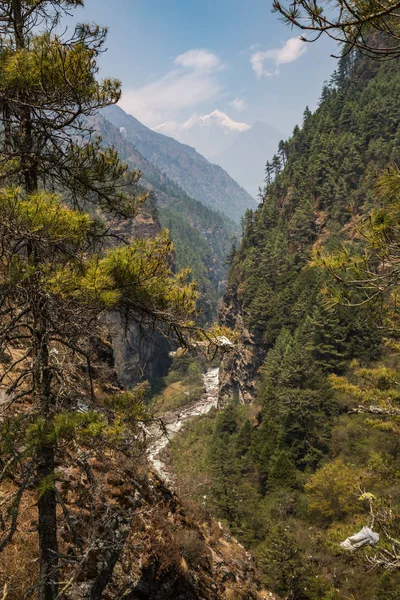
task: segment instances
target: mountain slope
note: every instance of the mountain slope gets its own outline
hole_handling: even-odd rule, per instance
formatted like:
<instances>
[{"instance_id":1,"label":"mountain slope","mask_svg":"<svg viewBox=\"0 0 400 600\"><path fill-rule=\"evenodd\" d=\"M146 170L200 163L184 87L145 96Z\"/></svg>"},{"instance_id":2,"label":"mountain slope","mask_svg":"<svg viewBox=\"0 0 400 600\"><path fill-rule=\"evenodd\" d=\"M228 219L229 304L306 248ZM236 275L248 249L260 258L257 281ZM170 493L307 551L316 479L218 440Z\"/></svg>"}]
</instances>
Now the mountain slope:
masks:
<instances>
[{"instance_id":1,"label":"mountain slope","mask_svg":"<svg viewBox=\"0 0 400 600\"><path fill-rule=\"evenodd\" d=\"M247 208L256 208L256 201L227 174L221 167L212 164L192 148L173 139L151 130L116 105L103 110L104 117L125 134L126 139L139 151L141 155L153 164L161 173L166 174L168 178L177 184L190 196L215 210L222 212L238 222Z\"/></svg>"},{"instance_id":2,"label":"mountain slope","mask_svg":"<svg viewBox=\"0 0 400 600\"><path fill-rule=\"evenodd\" d=\"M323 89L319 109L313 114L306 109L303 124L281 149L284 167L264 190L261 206L245 215L243 240L233 259L221 319L241 336L234 352L224 358L222 368L221 404L228 404L219 415L206 417L186 431L184 438L174 440L174 460L183 481L190 479L193 497L204 493L215 516L229 523L232 531L257 556L264 572L264 582L282 597L303 600L339 599L368 600L399 599L400 565L384 570L391 539L399 540L400 507L399 428L395 431L387 419L364 413L380 396L392 400L394 412L400 408L399 384L398 321L394 318L393 332L383 328L379 306L341 306L331 311L321 290L329 276L325 269L310 264L311 253L321 247L332 253L345 241L348 254L363 253L365 241L354 226L375 207L375 225L381 224L389 242L398 240L398 213L390 235L374 194L376 177L391 162L400 162L400 81L399 60L377 63L351 52L340 60L339 69ZM374 548L366 546L350 553L340 544L367 525L381 536ZM382 343L382 336L391 338L389 346ZM382 264L376 263L376 274L381 272Z\"/></svg>"},{"instance_id":3,"label":"mountain slope","mask_svg":"<svg viewBox=\"0 0 400 600\"><path fill-rule=\"evenodd\" d=\"M286 138L283 134L267 123L257 122L251 126L246 123L235 121L223 112L216 110L209 114L191 118L181 126L175 123L165 123L156 128L159 132L173 137L181 142L192 146L209 160L221 166L242 186L256 198L258 193L260 184L263 180L266 161L271 159L277 151L280 140Z\"/></svg>"},{"instance_id":4,"label":"mountain slope","mask_svg":"<svg viewBox=\"0 0 400 600\"><path fill-rule=\"evenodd\" d=\"M140 169L143 175L141 182L144 187L155 194L161 224L170 229L175 245L175 260L178 268L190 267L202 294L200 305L204 312L204 319L209 320L216 317L217 297L226 279L226 257L231 248L233 237L237 237L239 233L238 227L233 221L190 197L175 183L162 173L134 147L120 131L102 115L98 115L92 122L96 129L101 133L104 144L114 146L123 160L127 161L131 167Z\"/></svg>"}]
</instances>

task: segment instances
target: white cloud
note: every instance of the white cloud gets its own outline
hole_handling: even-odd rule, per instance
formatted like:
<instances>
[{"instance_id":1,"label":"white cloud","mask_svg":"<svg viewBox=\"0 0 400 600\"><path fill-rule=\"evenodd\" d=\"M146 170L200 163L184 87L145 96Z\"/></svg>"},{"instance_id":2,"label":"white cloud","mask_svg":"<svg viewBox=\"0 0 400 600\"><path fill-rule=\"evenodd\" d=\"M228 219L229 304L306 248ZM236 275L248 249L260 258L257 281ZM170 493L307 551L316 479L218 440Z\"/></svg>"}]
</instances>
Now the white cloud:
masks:
<instances>
[{"instance_id":1,"label":"white cloud","mask_svg":"<svg viewBox=\"0 0 400 600\"><path fill-rule=\"evenodd\" d=\"M176 57L174 62L179 66L196 69L196 70L209 71L215 70L221 68L221 63L219 59L215 54L203 49L192 49Z\"/></svg>"},{"instance_id":2,"label":"white cloud","mask_svg":"<svg viewBox=\"0 0 400 600\"><path fill-rule=\"evenodd\" d=\"M258 78L271 76L279 74L279 66L293 62L303 55L307 50L305 42L302 42L298 36L287 40L283 47L264 51L258 51L251 56L250 61L255 72ZM275 67L273 69L266 67L266 63L272 63Z\"/></svg>"},{"instance_id":3,"label":"white cloud","mask_svg":"<svg viewBox=\"0 0 400 600\"><path fill-rule=\"evenodd\" d=\"M246 103L243 99L239 98L235 98L234 100L230 102L230 106L231 106L239 112L247 108L247 104Z\"/></svg>"},{"instance_id":4,"label":"white cloud","mask_svg":"<svg viewBox=\"0 0 400 600\"><path fill-rule=\"evenodd\" d=\"M267 77L277 75L279 74L279 69L270 70L265 68L264 62L267 60L266 52L258 52L251 56L250 60L252 67L255 72L257 77L260 78L263 76Z\"/></svg>"},{"instance_id":5,"label":"white cloud","mask_svg":"<svg viewBox=\"0 0 400 600\"><path fill-rule=\"evenodd\" d=\"M166 75L151 83L135 89L124 91L120 103L122 108L136 117L150 127L154 127L165 121L174 121L180 110L190 108L194 108L215 97L221 92L222 87L217 77L217 73L222 67L221 61L216 55L206 50L192 49L176 57L174 61L176 67L170 70Z\"/></svg>"},{"instance_id":6,"label":"white cloud","mask_svg":"<svg viewBox=\"0 0 400 600\"><path fill-rule=\"evenodd\" d=\"M165 135L172 137L184 143L185 142L182 136L183 124L176 121L167 121L161 124L154 127L154 130Z\"/></svg>"}]
</instances>

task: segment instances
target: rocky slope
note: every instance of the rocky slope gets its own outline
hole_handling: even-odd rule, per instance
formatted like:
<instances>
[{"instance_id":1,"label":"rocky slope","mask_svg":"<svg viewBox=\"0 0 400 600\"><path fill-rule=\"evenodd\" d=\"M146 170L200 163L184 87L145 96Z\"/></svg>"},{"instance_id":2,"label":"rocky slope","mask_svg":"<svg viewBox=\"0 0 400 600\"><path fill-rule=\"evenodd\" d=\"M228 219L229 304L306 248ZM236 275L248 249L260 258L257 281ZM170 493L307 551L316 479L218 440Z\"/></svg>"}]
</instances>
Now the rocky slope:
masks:
<instances>
[{"instance_id":1,"label":"rocky slope","mask_svg":"<svg viewBox=\"0 0 400 600\"><path fill-rule=\"evenodd\" d=\"M252 125L231 119L228 115L216 109L211 114L192 117L182 125L166 122L155 129L159 132L171 136L183 143L192 146L211 162L219 165L224 169L247 191L256 199L260 184L264 177L265 164L277 151L279 141L287 137L266 122L256 122Z\"/></svg>"},{"instance_id":2,"label":"rocky slope","mask_svg":"<svg viewBox=\"0 0 400 600\"><path fill-rule=\"evenodd\" d=\"M218 408L223 408L233 399L244 404L251 403L254 398L258 373L257 368L261 363L261 358L256 359L257 346L254 342L254 338L245 325L244 317L237 292L233 287L227 287L220 309L219 316L220 322L236 332L238 340L232 352L227 353L222 356L220 367L218 403ZM257 350L262 353L261 347Z\"/></svg>"},{"instance_id":3,"label":"rocky slope","mask_svg":"<svg viewBox=\"0 0 400 600\"><path fill-rule=\"evenodd\" d=\"M59 533L61 551L66 558L63 562L63 589L60 596L63 600L91 599L96 600L219 600L235 598L246 600L266 599L272 597L260 590L251 557L240 544L231 539L225 530L204 514L191 515L172 491L153 473L148 473L143 462L141 467L126 459L118 464L100 455L92 454L82 447L78 464L59 465L59 489L64 498L63 509L68 518L62 521ZM12 542L0 556L0 582L7 585L7 600L19 600L27 594L35 598L35 585L38 575L36 528L35 491L27 491L21 506L20 526ZM87 497L88 477L92 477L96 483L92 498ZM2 484L2 494L12 493L14 484L10 481ZM79 543L86 552L81 552L76 544L75 527L79 527ZM84 471L78 466L83 459L86 465Z\"/></svg>"},{"instance_id":4,"label":"rocky slope","mask_svg":"<svg viewBox=\"0 0 400 600\"><path fill-rule=\"evenodd\" d=\"M178 142L174 139L151 130L116 106L106 108L103 112L104 116L117 127L142 156L149 161L162 173L182 188L188 195L213 209L224 213L235 221L239 221L246 209L256 207L257 202L220 167L209 162L192 148Z\"/></svg>"},{"instance_id":5,"label":"rocky slope","mask_svg":"<svg viewBox=\"0 0 400 600\"><path fill-rule=\"evenodd\" d=\"M149 467L143 430L132 422L129 437L123 439L119 435L112 444L93 435L73 439L65 438L56 463L56 486L59 510L58 533L60 560L60 600L265 600L273 597L260 587L252 558L238 542L231 538L226 530L203 512L184 505L176 495ZM22 489L15 535L0 554L0 590L6 600L20 600L27 597L37 600L39 571L37 528L37 488ZM99 343L94 369L96 400L91 399L90 393L80 387L80 378L76 380L77 392L81 397L77 411L86 413L90 408L107 412L107 395L120 393L108 342ZM18 476L3 469L0 500L6 502L17 490L20 483ZM29 409L30 398L26 398L18 407L19 414ZM215 397L215 384L212 388Z\"/></svg>"}]
</instances>

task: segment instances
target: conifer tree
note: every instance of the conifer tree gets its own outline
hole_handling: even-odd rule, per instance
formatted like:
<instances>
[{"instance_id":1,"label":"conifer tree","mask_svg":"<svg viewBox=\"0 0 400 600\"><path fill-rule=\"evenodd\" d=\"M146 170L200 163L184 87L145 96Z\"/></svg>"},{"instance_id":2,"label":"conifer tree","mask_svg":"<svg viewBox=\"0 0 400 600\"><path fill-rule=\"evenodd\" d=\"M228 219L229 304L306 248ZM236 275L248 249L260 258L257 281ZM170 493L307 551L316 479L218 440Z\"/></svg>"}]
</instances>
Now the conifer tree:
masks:
<instances>
[{"instance_id":1,"label":"conifer tree","mask_svg":"<svg viewBox=\"0 0 400 600\"><path fill-rule=\"evenodd\" d=\"M273 165L268 161L266 162L265 171L265 183L268 187L272 182L272 178L274 170Z\"/></svg>"},{"instance_id":2,"label":"conifer tree","mask_svg":"<svg viewBox=\"0 0 400 600\"><path fill-rule=\"evenodd\" d=\"M77 386L82 386L95 407L92 360L93 346L102 334L106 315L111 311L119 313L124 323L163 324L183 342L185 328L191 328L190 315L194 313L196 295L193 284L187 282L188 272L173 274L171 270L172 244L164 233L153 240L126 240L124 247L111 248L109 228L98 219L101 214L121 218L133 217L142 201L135 187L140 175L120 163L114 150L101 148L101 142L87 126L87 119L100 108L117 102L120 96L120 82L108 78L98 83L96 60L104 45L106 31L96 26L81 24L70 34L58 35L60 17L69 10L83 5L82 0L6 0L0 4L0 116L2 123L0 142L0 227L2 243L0 261L0 344L2 368L0 382L7 401L2 433L0 482L13 471L19 486L3 507L3 530L0 542L0 551L11 541L18 525L18 510L25 488L35 486L38 491L38 523L40 570L39 600L59 599L59 557L57 525L56 461L60 459L59 442L95 419L97 432L101 430L101 418L88 412L86 417L77 416ZM101 598L102 586L90 598ZM82 211L91 206L92 218Z\"/></svg>"},{"instance_id":3,"label":"conifer tree","mask_svg":"<svg viewBox=\"0 0 400 600\"><path fill-rule=\"evenodd\" d=\"M361 4L353 0L343 3L329 2L317 2L313 0L296 0L290 3L274 0L273 9L280 13L288 25L309 33L308 38L304 36L303 40L309 42L317 41L324 33L335 41L344 44L348 54L355 48L368 55L383 59L398 57L400 52L398 41L400 25L399 20L399 10L400 4L398 0L388 0L384 2L373 0Z\"/></svg>"},{"instance_id":4,"label":"conifer tree","mask_svg":"<svg viewBox=\"0 0 400 600\"><path fill-rule=\"evenodd\" d=\"M272 168L275 178L278 176L282 168L282 164L281 159L278 155L275 154L272 159L272 163L271 164Z\"/></svg>"}]
</instances>

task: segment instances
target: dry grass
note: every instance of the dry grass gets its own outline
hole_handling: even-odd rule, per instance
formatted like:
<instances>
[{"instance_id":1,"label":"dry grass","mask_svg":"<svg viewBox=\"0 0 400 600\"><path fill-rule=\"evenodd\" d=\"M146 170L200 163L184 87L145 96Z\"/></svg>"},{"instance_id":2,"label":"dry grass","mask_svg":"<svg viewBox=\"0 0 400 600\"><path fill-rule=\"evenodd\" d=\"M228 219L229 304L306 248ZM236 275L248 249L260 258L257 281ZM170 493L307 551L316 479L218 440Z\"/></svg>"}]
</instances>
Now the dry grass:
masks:
<instances>
[{"instance_id":1,"label":"dry grass","mask_svg":"<svg viewBox=\"0 0 400 600\"><path fill-rule=\"evenodd\" d=\"M14 536L12 543L9 544L0 555L0 581L4 586L0 593L3 593L2 600L20 600L24 595L35 583L38 579L39 575L38 554L38 544L36 526L37 511L35 494L26 492L24 496L21 505L17 531ZM12 492L12 482L6 481L1 484L0 498L6 496Z\"/></svg>"},{"instance_id":2,"label":"dry grass","mask_svg":"<svg viewBox=\"0 0 400 600\"><path fill-rule=\"evenodd\" d=\"M162 414L169 411L179 408L182 404L182 397L189 388L180 381L169 384L154 400L154 404L157 408L156 409L156 414Z\"/></svg>"}]
</instances>

